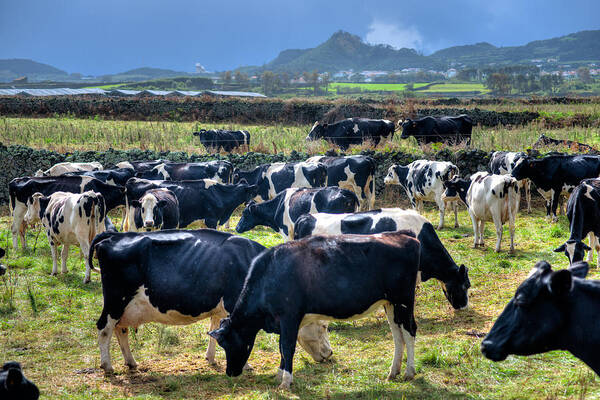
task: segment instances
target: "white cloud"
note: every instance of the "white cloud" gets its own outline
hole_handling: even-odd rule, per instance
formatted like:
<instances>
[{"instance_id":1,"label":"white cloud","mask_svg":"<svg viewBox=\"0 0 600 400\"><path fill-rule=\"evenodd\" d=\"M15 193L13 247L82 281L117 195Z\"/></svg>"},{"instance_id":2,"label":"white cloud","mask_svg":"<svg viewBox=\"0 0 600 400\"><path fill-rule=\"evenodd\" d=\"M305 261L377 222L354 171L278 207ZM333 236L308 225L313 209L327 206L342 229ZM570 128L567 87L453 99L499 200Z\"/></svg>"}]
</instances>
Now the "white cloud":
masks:
<instances>
[{"instance_id":1,"label":"white cloud","mask_svg":"<svg viewBox=\"0 0 600 400\"><path fill-rule=\"evenodd\" d=\"M402 28L394 24L387 23L376 19L370 24L366 37L366 41L372 44L386 44L398 49L403 48L408 48L420 50L423 46L423 40L421 35L415 27L409 26Z\"/></svg>"}]
</instances>

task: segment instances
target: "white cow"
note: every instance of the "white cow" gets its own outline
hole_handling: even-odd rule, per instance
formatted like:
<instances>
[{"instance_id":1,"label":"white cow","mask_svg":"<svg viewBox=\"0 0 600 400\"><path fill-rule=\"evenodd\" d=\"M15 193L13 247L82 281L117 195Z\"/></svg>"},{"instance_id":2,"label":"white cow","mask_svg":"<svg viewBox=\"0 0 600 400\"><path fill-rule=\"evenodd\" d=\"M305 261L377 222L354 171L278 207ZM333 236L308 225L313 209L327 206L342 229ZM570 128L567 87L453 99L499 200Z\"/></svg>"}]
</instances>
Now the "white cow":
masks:
<instances>
[{"instance_id":1,"label":"white cow","mask_svg":"<svg viewBox=\"0 0 600 400\"><path fill-rule=\"evenodd\" d=\"M62 264L61 274L67 272L67 261L70 244L78 245L86 260L86 269L84 283L90 282L90 266L88 260L89 247L94 237L105 230L106 207L103 196L99 193L88 191L80 194L61 192L56 192L49 196L45 196L39 192L34 194L27 202L27 211L24 220L29 224L34 223L40 219L46 232L51 249L53 262L52 275L57 275L57 252L59 244L64 245L61 252Z\"/></svg>"},{"instance_id":2,"label":"white cow","mask_svg":"<svg viewBox=\"0 0 600 400\"><path fill-rule=\"evenodd\" d=\"M57 176L62 175L66 173L73 172L90 171L94 171L103 170L103 166L98 162L81 163L67 162L63 162L54 165L46 171L39 170L35 173L34 177L47 176Z\"/></svg>"},{"instance_id":3,"label":"white cow","mask_svg":"<svg viewBox=\"0 0 600 400\"><path fill-rule=\"evenodd\" d=\"M510 175L513 169L521 158L525 158L527 155L523 152L514 152L496 151L491 154L489 167L492 174L506 174ZM525 196L527 203L527 212L531 214L531 182L528 178L518 181L519 187L520 190L524 191ZM538 190L543 197L544 195L539 189Z\"/></svg>"},{"instance_id":4,"label":"white cow","mask_svg":"<svg viewBox=\"0 0 600 400\"><path fill-rule=\"evenodd\" d=\"M385 185L396 184L404 188L413 208L422 213L423 209L423 201L435 201L440 211L440 217L437 229L443 229L445 210L449 202L453 209L455 217L455 227L459 226L457 217L458 205L456 201L451 201L447 202L442 198L445 188L444 184L454 176L459 174L459 169L453 164L449 162L421 160L417 160L405 166L394 164L388 169L388 173L384 180Z\"/></svg>"}]
</instances>

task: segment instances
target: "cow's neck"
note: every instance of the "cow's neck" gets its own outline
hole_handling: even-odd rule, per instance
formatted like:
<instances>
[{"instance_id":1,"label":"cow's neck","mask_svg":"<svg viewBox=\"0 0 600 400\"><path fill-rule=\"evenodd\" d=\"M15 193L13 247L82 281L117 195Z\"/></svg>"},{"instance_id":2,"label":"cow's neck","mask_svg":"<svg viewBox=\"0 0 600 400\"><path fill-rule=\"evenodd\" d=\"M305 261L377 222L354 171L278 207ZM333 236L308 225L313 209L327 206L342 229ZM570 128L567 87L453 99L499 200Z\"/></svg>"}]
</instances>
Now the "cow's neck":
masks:
<instances>
[{"instance_id":1,"label":"cow's neck","mask_svg":"<svg viewBox=\"0 0 600 400\"><path fill-rule=\"evenodd\" d=\"M600 375L600 348L598 344L600 341L600 327L597 322L600 320L600 282L596 281L580 281L575 283L574 293L577 293L570 302L572 306L567 310L570 316L568 324L568 328L562 337L564 341L562 348L566 349L589 366L595 373Z\"/></svg>"},{"instance_id":2,"label":"cow's neck","mask_svg":"<svg viewBox=\"0 0 600 400\"><path fill-rule=\"evenodd\" d=\"M569 215L570 223L570 239L577 240L581 241L586 236L588 232L584 232L585 225L584 218L584 212L582 203L582 199L577 199L580 201L575 201L572 215Z\"/></svg>"},{"instance_id":3,"label":"cow's neck","mask_svg":"<svg viewBox=\"0 0 600 400\"><path fill-rule=\"evenodd\" d=\"M276 222L276 214L281 198L280 200L279 196L275 199L264 202L258 205L255 209L255 215L254 215L257 225L262 225L267 226L271 228L276 231L280 231L280 228Z\"/></svg>"}]
</instances>

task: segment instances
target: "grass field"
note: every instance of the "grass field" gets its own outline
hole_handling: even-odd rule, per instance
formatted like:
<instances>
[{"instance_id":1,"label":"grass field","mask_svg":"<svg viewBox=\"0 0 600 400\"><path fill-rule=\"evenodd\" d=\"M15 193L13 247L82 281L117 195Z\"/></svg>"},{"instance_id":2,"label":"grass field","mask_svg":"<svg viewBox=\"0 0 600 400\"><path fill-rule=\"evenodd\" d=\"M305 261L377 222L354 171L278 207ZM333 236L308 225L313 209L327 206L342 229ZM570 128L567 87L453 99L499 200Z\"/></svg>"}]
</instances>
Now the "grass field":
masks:
<instances>
[{"instance_id":1,"label":"grass field","mask_svg":"<svg viewBox=\"0 0 600 400\"><path fill-rule=\"evenodd\" d=\"M250 151L265 153L290 152L294 150L315 154L324 152L333 146L324 141L306 142L305 138L312 126L258 125L248 125L227 123L215 124L168 122L118 121L88 119L56 118L35 119L31 118L0 118L0 141L5 145L20 144L62 152L78 150L96 150L141 148L159 151L185 151L189 153L207 153L204 148L192 133L201 128L245 129L251 133ZM503 150L520 151L531 146L542 133L554 138L575 140L593 145L600 146L600 136L597 128L576 127L550 130L539 124L533 123L523 127L501 127L487 128L477 127L473 129L472 147L484 150ZM414 138L403 140L398 131L391 140L382 141L377 149L383 151L408 151L418 154L423 151L416 143ZM365 144L358 146L352 146L348 152L355 153L370 146Z\"/></svg>"},{"instance_id":2,"label":"grass field","mask_svg":"<svg viewBox=\"0 0 600 400\"><path fill-rule=\"evenodd\" d=\"M330 91L335 91L336 88L359 88L364 91L402 91L406 90L406 84L373 83L346 83L334 82L329 85ZM469 92L478 91L484 93L490 92L483 84L468 84L446 83L433 85L431 87L417 92L420 93L447 92L453 92L457 93L462 92ZM427 85L427 83L415 83L413 88L419 88Z\"/></svg>"},{"instance_id":3,"label":"grass field","mask_svg":"<svg viewBox=\"0 0 600 400\"><path fill-rule=\"evenodd\" d=\"M454 93L465 92L477 92L486 93L490 91L483 84L475 83L445 83L443 84L439 84L433 85L426 89L418 92L421 93L443 93L450 92Z\"/></svg>"},{"instance_id":4,"label":"grass field","mask_svg":"<svg viewBox=\"0 0 600 400\"><path fill-rule=\"evenodd\" d=\"M211 367L204 359L208 338L208 321L181 328L156 324L143 325L132 337L132 350L140 366L138 372L129 372L124 365L117 343L113 338L111 351L116 372L114 376L105 376L99 368L96 322L103 305L99 275L92 274L92 283L83 285L83 263L76 248L72 248L68 275L50 277L51 261L49 248L43 234L39 236L35 252L14 252L9 247L8 217L0 217L0 244L9 250L4 261L10 272L0 279L0 351L6 360L13 359L22 363L27 376L39 385L44 399L104 399L121 398L154 399L242 398L253 399L289 398L440 399L595 398L600 396L600 381L584 364L563 351L529 357L510 356L505 362L494 363L484 358L479 349L482 335L490 329L492 323L536 261L546 259L557 267L565 267L568 259L551 251L568 237L568 226L564 215L557 224L547 224L538 205L533 215L520 214L517 220L516 254L507 254L507 228L501 254L493 252L495 234L488 223L485 249L472 250L472 230L466 210L460 212L460 228L445 228L437 233L457 263L469 266L472 285L470 309L456 312L448 304L437 282L432 280L422 284L418 290L416 302L417 335L416 354L417 377L412 382L385 381L393 353L392 338L382 310L371 317L353 322L333 322L330 326L330 337L335 356L331 361L317 365L299 346L295 357L293 386L290 393L277 391L275 375L279 360L277 336L260 332L249 361L255 370L235 379L224 375L225 362L223 349L217 349L217 367ZM246 236L270 247L282 242L280 236L266 228L252 230ZM35 230L29 230L27 237L31 249L36 241ZM437 210L426 209L425 216L434 222L437 218ZM598 271L592 268L591 277L599 277ZM239 210L232 222L234 227L239 217Z\"/></svg>"}]
</instances>

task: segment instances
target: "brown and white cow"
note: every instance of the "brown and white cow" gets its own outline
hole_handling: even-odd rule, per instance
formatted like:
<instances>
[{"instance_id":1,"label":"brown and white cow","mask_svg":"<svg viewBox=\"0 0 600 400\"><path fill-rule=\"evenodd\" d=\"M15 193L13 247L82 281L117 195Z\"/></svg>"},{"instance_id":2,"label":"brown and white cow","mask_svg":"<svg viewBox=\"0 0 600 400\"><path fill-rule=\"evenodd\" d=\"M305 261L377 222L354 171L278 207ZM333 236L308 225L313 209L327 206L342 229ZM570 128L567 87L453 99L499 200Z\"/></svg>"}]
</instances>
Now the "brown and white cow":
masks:
<instances>
[{"instance_id":1,"label":"brown and white cow","mask_svg":"<svg viewBox=\"0 0 600 400\"><path fill-rule=\"evenodd\" d=\"M61 254L62 262L62 268L61 273L67 273L67 260L70 245L78 245L83 254L88 254L90 245L95 236L105 230L104 220L106 216L106 206L102 195L91 190L80 194L61 192L56 192L49 196L45 196L41 193L36 193L27 201L27 212L24 219L29 225L40 219L46 232L51 249L53 262L52 275L57 275L57 250L59 245L63 245ZM86 258L86 269L84 283L90 282L90 264Z\"/></svg>"}]
</instances>

